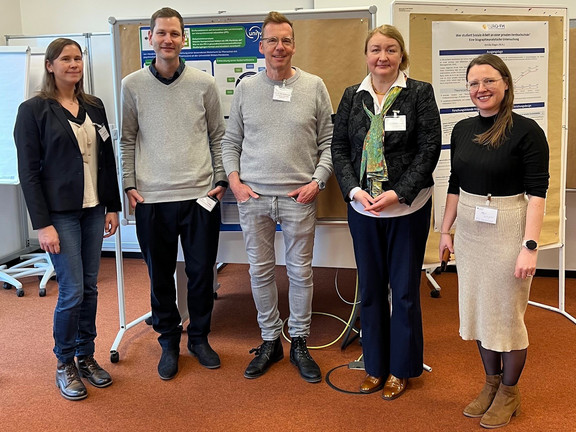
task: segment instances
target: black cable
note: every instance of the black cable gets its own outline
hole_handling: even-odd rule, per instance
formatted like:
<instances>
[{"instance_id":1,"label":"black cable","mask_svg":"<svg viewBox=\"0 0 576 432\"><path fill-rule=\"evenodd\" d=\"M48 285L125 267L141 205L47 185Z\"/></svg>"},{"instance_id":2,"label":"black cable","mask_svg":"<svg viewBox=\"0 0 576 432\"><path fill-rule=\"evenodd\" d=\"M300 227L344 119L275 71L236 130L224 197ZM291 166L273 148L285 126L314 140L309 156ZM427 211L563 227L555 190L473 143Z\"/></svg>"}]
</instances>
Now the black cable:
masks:
<instances>
[{"instance_id":1,"label":"black cable","mask_svg":"<svg viewBox=\"0 0 576 432\"><path fill-rule=\"evenodd\" d=\"M340 392L347 394L363 395L365 394L359 391L351 391L342 389L333 384L330 380L330 376L332 372L340 368L344 367L348 367L348 363L343 365L337 366L326 373L325 379L326 383L333 389Z\"/></svg>"}]
</instances>

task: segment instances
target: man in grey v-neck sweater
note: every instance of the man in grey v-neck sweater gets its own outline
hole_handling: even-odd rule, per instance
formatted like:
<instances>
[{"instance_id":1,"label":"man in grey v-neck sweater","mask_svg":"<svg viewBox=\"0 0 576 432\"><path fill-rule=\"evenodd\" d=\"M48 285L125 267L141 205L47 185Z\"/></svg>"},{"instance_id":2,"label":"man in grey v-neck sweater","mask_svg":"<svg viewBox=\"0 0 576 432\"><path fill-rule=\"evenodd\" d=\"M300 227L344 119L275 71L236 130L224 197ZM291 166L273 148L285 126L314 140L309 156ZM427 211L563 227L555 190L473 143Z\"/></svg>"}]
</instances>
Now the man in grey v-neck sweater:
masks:
<instances>
[{"instance_id":1,"label":"man in grey v-neck sweater","mask_svg":"<svg viewBox=\"0 0 576 432\"><path fill-rule=\"evenodd\" d=\"M260 377L273 363L283 359L283 349L280 337L283 325L278 309L278 297L275 279L275 255L274 242L277 222L281 227L286 249L285 258L289 282L290 315L287 328L291 337L290 361L296 365L302 378L313 383L321 381L321 370L308 352L306 340L310 332L313 286L311 265L314 241L316 213L316 197L332 173L330 146L332 134L332 107L326 87L321 79L291 66L291 59L295 49L292 23L279 13L272 11L264 21L259 51L265 55L266 70L241 81L234 96L225 136L222 142L224 166L236 198L249 261L252 291L257 310L263 343L255 350L256 356L247 367L244 376L250 379Z\"/></svg>"},{"instance_id":2,"label":"man in grey v-neck sweater","mask_svg":"<svg viewBox=\"0 0 576 432\"><path fill-rule=\"evenodd\" d=\"M220 210L219 203L210 211L200 205L197 200L208 195L220 200L227 186L226 178L222 163L220 142L224 133L224 121L214 77L186 65L179 57L184 41L184 29L182 17L174 9L164 8L153 14L148 38L157 56L151 66L128 75L122 82L122 127L121 148L124 187L131 206L135 211L137 234L142 253L147 263L151 284L152 326L160 335L158 339L163 351L158 367L160 378L170 380L178 373L178 360L182 328L180 315L176 303L176 291L174 279L179 236L183 250L187 279L187 303L190 321L187 329L189 350L206 368L219 368L221 359L208 343L213 302L213 272L218 246L220 222Z\"/></svg>"}]
</instances>

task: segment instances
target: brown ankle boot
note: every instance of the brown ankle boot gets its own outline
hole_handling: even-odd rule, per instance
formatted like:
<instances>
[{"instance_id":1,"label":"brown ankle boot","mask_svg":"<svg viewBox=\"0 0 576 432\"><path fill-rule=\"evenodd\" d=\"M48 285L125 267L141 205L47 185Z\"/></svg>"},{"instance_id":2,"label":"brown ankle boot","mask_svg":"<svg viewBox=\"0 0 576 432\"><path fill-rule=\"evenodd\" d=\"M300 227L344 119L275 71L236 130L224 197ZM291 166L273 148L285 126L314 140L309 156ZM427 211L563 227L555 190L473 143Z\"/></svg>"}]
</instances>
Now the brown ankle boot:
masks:
<instances>
[{"instance_id":1,"label":"brown ankle boot","mask_svg":"<svg viewBox=\"0 0 576 432\"><path fill-rule=\"evenodd\" d=\"M520 395L517 386L507 386L501 383L491 406L482 417L480 424L482 427L491 429L501 427L507 425L510 421L512 416L519 414L520 408Z\"/></svg>"},{"instance_id":2,"label":"brown ankle boot","mask_svg":"<svg viewBox=\"0 0 576 432\"><path fill-rule=\"evenodd\" d=\"M501 382L501 375L486 375L486 381L484 386L477 398L467 405L463 412L464 415L468 417L475 418L482 417L483 415L488 409L492 403Z\"/></svg>"}]
</instances>

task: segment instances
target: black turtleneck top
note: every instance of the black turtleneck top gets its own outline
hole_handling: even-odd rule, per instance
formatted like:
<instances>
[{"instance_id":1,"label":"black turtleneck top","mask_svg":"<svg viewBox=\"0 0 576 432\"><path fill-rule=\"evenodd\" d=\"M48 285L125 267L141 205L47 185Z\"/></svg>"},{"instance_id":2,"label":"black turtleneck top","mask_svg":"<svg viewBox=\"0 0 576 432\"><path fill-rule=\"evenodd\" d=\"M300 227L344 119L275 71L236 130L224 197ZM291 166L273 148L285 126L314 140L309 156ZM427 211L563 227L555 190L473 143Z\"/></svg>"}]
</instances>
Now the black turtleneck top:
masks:
<instances>
[{"instance_id":1,"label":"black turtleneck top","mask_svg":"<svg viewBox=\"0 0 576 432\"><path fill-rule=\"evenodd\" d=\"M507 138L501 146L496 148L478 144L473 141L475 136L486 131L494 124L496 116L489 117L475 116L458 122L453 129L451 137L451 173L449 181L448 193L459 194L459 188L469 193L478 195L507 196L524 193L545 198L549 180L549 149L544 132L534 120L512 113L513 125L507 134Z\"/></svg>"}]
</instances>

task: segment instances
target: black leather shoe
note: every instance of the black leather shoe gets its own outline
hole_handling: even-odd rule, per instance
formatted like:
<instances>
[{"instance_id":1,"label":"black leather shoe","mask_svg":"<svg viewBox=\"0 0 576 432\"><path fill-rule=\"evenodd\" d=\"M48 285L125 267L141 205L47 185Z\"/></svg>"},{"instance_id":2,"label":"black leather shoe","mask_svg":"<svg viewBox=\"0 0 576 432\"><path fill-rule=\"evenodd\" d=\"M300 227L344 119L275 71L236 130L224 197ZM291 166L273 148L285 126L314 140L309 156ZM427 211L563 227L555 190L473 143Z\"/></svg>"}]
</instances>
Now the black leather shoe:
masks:
<instances>
[{"instance_id":1,"label":"black leather shoe","mask_svg":"<svg viewBox=\"0 0 576 432\"><path fill-rule=\"evenodd\" d=\"M103 388L108 386L112 384L112 379L109 373L102 368L97 362L91 354L90 356L78 357L78 369L80 374L82 378L87 378L88 382L92 385L99 388Z\"/></svg>"},{"instance_id":2,"label":"black leather shoe","mask_svg":"<svg viewBox=\"0 0 576 432\"><path fill-rule=\"evenodd\" d=\"M194 356L198 358L200 364L205 367L209 369L215 369L220 367L221 363L220 359L218 355L211 347L208 342L197 344L192 344L188 341L188 349L190 353Z\"/></svg>"},{"instance_id":3,"label":"black leather shoe","mask_svg":"<svg viewBox=\"0 0 576 432\"><path fill-rule=\"evenodd\" d=\"M179 350L175 349L167 349L162 351L161 358L158 365L158 372L161 379L165 380L169 380L175 377L178 371L178 364Z\"/></svg>"},{"instance_id":4,"label":"black leather shoe","mask_svg":"<svg viewBox=\"0 0 576 432\"><path fill-rule=\"evenodd\" d=\"M74 401L84 399L88 396L86 388L81 379L77 367L73 361L68 363L62 363L58 362L56 376L56 385L59 387L61 395L66 399Z\"/></svg>"},{"instance_id":5,"label":"black leather shoe","mask_svg":"<svg viewBox=\"0 0 576 432\"><path fill-rule=\"evenodd\" d=\"M301 377L306 381L312 383L320 382L322 378L320 368L310 355L306 343L306 339L303 337L294 337L292 340L290 354L290 362L298 367Z\"/></svg>"},{"instance_id":6,"label":"black leather shoe","mask_svg":"<svg viewBox=\"0 0 576 432\"><path fill-rule=\"evenodd\" d=\"M275 341L264 341L259 347L251 349L249 353L255 353L255 357L248 366L244 374L244 377L250 379L257 378L263 375L273 363L278 362L284 358L282 343L279 337Z\"/></svg>"}]
</instances>

